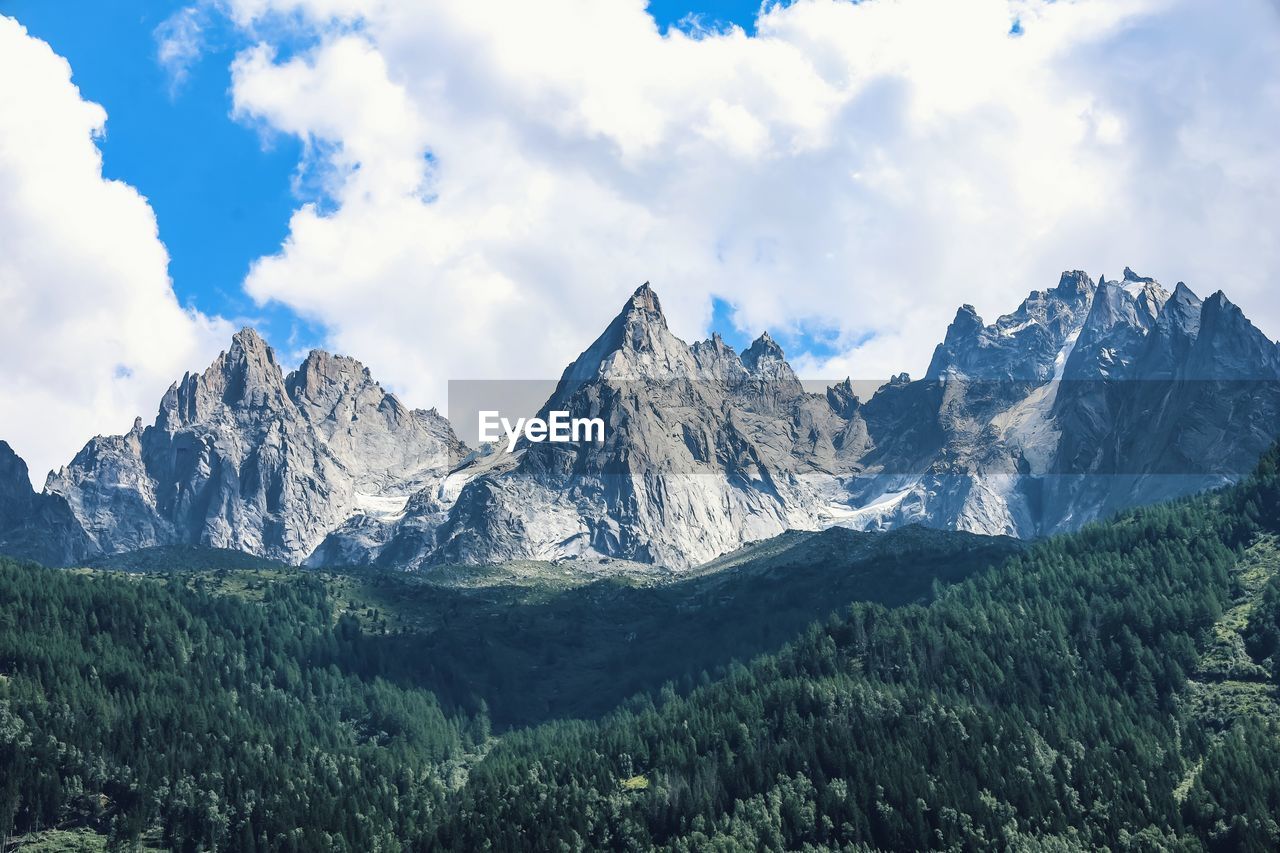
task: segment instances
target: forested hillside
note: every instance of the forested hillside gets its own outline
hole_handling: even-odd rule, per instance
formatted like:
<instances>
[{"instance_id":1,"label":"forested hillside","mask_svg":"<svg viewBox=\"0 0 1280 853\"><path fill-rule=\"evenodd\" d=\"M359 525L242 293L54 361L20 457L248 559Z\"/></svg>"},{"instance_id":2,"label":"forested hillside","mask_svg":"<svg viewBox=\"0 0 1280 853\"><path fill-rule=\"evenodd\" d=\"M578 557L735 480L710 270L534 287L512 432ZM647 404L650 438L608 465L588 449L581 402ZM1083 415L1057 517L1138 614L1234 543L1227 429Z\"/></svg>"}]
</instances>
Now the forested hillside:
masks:
<instances>
[{"instance_id":1,"label":"forested hillside","mask_svg":"<svg viewBox=\"0 0 1280 853\"><path fill-rule=\"evenodd\" d=\"M670 847L682 850L839 848L918 849L1275 849L1280 842L1280 731L1276 724L1277 566L1271 562L1268 591L1249 615L1244 638L1250 654L1269 669L1269 683L1249 702L1211 720L1196 714L1187 698L1188 680L1242 588L1239 565L1251 547L1278 527L1276 455L1273 451L1248 483L1224 493L1136 511L1078 534L1047 541L1003 568L951 588L929 607L854 605L845 616L809 630L784 652L735 668L727 678L682 697L668 691L597 724L562 722L507 737L477 768L434 840L442 848L576 849Z\"/></svg>"},{"instance_id":2,"label":"forested hillside","mask_svg":"<svg viewBox=\"0 0 1280 853\"><path fill-rule=\"evenodd\" d=\"M88 826L120 843L189 849L357 850L394 849L948 849L1273 850L1280 844L1280 484L1274 451L1247 482L1220 493L1135 511L1071 535L1045 541L955 585L938 587L928 604L858 603L806 629L782 650L632 699L599 720L559 720L490 737L487 719L441 708L427 688L443 669L400 661L414 628L346 594L383 588L281 572L218 591L204 574L160 578L47 570L5 561L0 569L0 832ZM540 636L559 637L570 614L536 607L508 623L486 610L504 644L547 614L558 620ZM781 607L787 577L805 578L801 569L759 571ZM540 664L570 672L577 661L568 656ZM704 606L716 601L714 576L701 588ZM515 678L509 685L515 704L529 682ZM461 598L439 613L458 615Z\"/></svg>"},{"instance_id":3,"label":"forested hillside","mask_svg":"<svg viewBox=\"0 0 1280 853\"><path fill-rule=\"evenodd\" d=\"M301 578L270 586L258 604L148 580L51 570L0 559L0 838L56 826L89 826L119 841L142 837L165 849L375 850L430 832L442 815L451 764L485 738L485 727L447 718L427 691L402 689L360 674L361 639L350 618L337 621L320 581Z\"/></svg>"},{"instance_id":4,"label":"forested hillside","mask_svg":"<svg viewBox=\"0 0 1280 853\"><path fill-rule=\"evenodd\" d=\"M658 581L641 575L585 580L572 570L543 563L524 567L529 574L514 577L502 568L456 567L465 578L436 581L432 574L378 572L330 576L333 591L363 625L387 675L405 683L429 686L448 704L473 710L486 706L497 728L538 723L559 717L600 717L637 692L658 689L668 679L687 689L722 674L730 661L775 651L814 620L839 611L855 600L894 605L928 601L934 589L999 563L1025 546L1018 540L912 527L881 534L835 529L817 533L792 531L738 555L734 564L688 578L684 574Z\"/></svg>"}]
</instances>

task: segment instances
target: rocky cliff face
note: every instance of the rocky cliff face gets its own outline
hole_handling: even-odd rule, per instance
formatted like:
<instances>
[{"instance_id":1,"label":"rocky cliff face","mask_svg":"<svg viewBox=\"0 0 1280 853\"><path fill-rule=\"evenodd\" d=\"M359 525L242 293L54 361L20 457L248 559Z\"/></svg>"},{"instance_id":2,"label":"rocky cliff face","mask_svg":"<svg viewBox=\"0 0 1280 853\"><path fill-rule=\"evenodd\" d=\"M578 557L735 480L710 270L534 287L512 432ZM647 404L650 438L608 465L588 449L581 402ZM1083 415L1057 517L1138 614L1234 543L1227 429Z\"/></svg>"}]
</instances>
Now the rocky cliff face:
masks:
<instances>
[{"instance_id":1,"label":"rocky cliff face","mask_svg":"<svg viewBox=\"0 0 1280 853\"><path fill-rule=\"evenodd\" d=\"M739 355L717 337L688 346L670 334L653 290L640 288L602 335L566 371L546 407L606 421L603 445L523 444L513 458L454 473L465 482L453 504L413 500L405 518L367 538L369 559L398 566L600 554L686 566L790 527L892 528L910 523L1024 537L1070 529L1120 508L1213 487L1243 474L1277 435L1278 349L1218 293L1203 303L1182 284L1172 293L1126 268L1123 281L1095 283L1081 271L1065 272L1054 289L1033 292L1015 311L986 325L968 305L959 310L922 381L899 375L863 402L846 379L819 395L805 393L776 343L764 335Z\"/></svg>"},{"instance_id":2,"label":"rocky cliff face","mask_svg":"<svg viewBox=\"0 0 1280 853\"><path fill-rule=\"evenodd\" d=\"M895 471L897 477L879 477L857 494L858 525L890 527L913 521L980 532L1032 536L1072 529L1122 508L1211 488L1242 476L1280 431L1280 362L1277 348L1219 292L1203 302L1181 282L1171 295L1157 283L1126 268L1123 281L1094 284L1081 273L1066 273L1055 290L1034 295L1015 312L985 327L963 309L934 358L929 377L900 391L900 397L913 397L918 414L903 421L905 402L880 393L863 408L875 434L887 436L863 460L869 471ZM936 405L937 427L921 442L898 438L893 423L932 423Z\"/></svg>"},{"instance_id":3,"label":"rocky cliff face","mask_svg":"<svg viewBox=\"0 0 1280 853\"><path fill-rule=\"evenodd\" d=\"M512 455L488 447L468 454L439 414L407 409L352 359L316 351L286 376L269 347L248 329L204 373L187 375L166 393L154 424L90 441L69 465L50 477L42 496L31 491L21 461L0 444L0 547L63 563L91 554L166 544L203 544L313 565L369 563L409 569L435 563L610 556L686 567L790 528L890 528L909 524L1029 537L1070 529L1121 508L1216 486L1246 473L1280 430L1280 351L1219 291L1203 301L1181 282L1172 292L1126 268L1123 280L1094 282L1081 271L1064 273L1053 289L1033 292L1015 311L987 325L970 306L961 307L920 381L899 374L864 401L848 381L808 394L767 333L739 354L717 337L689 345L670 333L657 296L646 283L602 333L567 369L542 410L604 420L604 441L563 444L521 442Z\"/></svg>"},{"instance_id":4,"label":"rocky cliff face","mask_svg":"<svg viewBox=\"0 0 1280 853\"><path fill-rule=\"evenodd\" d=\"M20 523L31 514L31 509L37 495L31 487L25 462L13 451L7 442L0 441L0 530L7 530Z\"/></svg>"},{"instance_id":5,"label":"rocky cliff face","mask_svg":"<svg viewBox=\"0 0 1280 853\"><path fill-rule=\"evenodd\" d=\"M1202 301L1180 282L1172 294L1127 270L1124 282L1105 284L1110 299L1096 301L1081 339L1090 343L1074 352L1051 414L1061 435L1052 477L1045 478L1043 496L1047 532L1070 528L1131 505L1152 502L1217 486L1237 479L1276 437L1280 421L1280 348L1252 325L1221 291Z\"/></svg>"},{"instance_id":6,"label":"rocky cliff face","mask_svg":"<svg viewBox=\"0 0 1280 853\"><path fill-rule=\"evenodd\" d=\"M446 420L434 412L410 410L380 388L357 361L314 350L297 370L285 376L272 351L254 331L246 329L235 335L231 346L203 373L187 375L166 392L154 425L143 427L140 418L126 435L93 438L68 466L50 476L45 491L66 501L97 552L112 553L165 544L196 544L235 549L297 564L308 557L331 530L357 513L389 519L401 514L410 496L441 481L459 445Z\"/></svg>"},{"instance_id":7,"label":"rocky cliff face","mask_svg":"<svg viewBox=\"0 0 1280 853\"><path fill-rule=\"evenodd\" d=\"M392 536L389 561L413 565L426 561L486 561L517 558L554 558L592 552L676 566L704 561L748 541L775 535L790 527L813 526L822 498L808 478L835 460L834 438L846 424L822 397L806 394L775 343L764 335L740 357L716 338L689 346L669 332L656 294L646 285L637 290L611 325L566 371L543 411L562 410L574 417L601 418L606 425L603 443L522 445L518 460L504 470L480 473L463 487L455 504L428 538L415 529L416 548L407 548L403 536Z\"/></svg>"},{"instance_id":8,"label":"rocky cliff face","mask_svg":"<svg viewBox=\"0 0 1280 853\"><path fill-rule=\"evenodd\" d=\"M76 561L92 553L91 544L64 500L59 497L36 493L31 486L27 465L5 441L0 441L0 553L36 560L51 565L60 565Z\"/></svg>"}]
</instances>

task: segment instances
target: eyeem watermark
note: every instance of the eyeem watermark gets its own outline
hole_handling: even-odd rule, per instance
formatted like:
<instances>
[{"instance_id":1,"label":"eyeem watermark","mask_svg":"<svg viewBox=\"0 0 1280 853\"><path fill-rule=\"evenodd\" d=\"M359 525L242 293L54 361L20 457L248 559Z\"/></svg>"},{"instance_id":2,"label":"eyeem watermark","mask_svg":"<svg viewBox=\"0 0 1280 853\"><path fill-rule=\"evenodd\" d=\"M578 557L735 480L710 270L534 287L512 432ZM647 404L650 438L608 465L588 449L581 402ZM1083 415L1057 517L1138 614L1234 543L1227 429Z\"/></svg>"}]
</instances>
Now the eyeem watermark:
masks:
<instances>
[{"instance_id":1,"label":"eyeem watermark","mask_svg":"<svg viewBox=\"0 0 1280 853\"><path fill-rule=\"evenodd\" d=\"M512 453L521 435L529 442L538 443L545 441L556 443L591 441L604 442L605 426L603 418L572 418L568 411L551 411L546 419L538 417L519 418L513 423L495 410L481 410L479 414L479 440L481 444L498 442L504 432L507 439L506 452Z\"/></svg>"}]
</instances>

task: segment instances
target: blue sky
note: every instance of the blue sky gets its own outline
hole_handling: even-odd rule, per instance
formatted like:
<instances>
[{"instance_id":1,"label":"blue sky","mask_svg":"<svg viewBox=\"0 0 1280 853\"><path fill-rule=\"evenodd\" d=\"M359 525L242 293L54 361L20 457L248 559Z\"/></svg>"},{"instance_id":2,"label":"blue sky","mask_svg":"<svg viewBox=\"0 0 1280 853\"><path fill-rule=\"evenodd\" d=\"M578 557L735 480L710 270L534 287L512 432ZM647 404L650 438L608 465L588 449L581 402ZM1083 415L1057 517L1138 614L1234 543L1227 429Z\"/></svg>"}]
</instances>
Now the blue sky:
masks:
<instances>
[{"instance_id":1,"label":"blue sky","mask_svg":"<svg viewBox=\"0 0 1280 853\"><path fill-rule=\"evenodd\" d=\"M150 201L159 222L160 237L168 249L173 287L180 301L203 312L258 326L270 341L294 351L322 343L322 329L276 303L258 307L240 286L253 260L276 251L288 233L288 218L301 200L294 179L302 148L296 137L265 133L231 117L230 66L236 52L250 45L245 36L211 15L205 20L215 28L186 78L176 85L157 59L156 29L191 0L171 0L119 3L96 0L0 0L0 14L11 15L70 62L74 80L85 99L101 104L108 113L106 137L101 140L104 176L132 184ZM692 8L686 0L656 0L648 8L660 27L678 26L691 14L707 27L735 23L752 33L759 3L746 0L702 3ZM750 337L732 328L730 306L722 300L716 303L715 324L733 346L746 347Z\"/></svg>"}]
</instances>

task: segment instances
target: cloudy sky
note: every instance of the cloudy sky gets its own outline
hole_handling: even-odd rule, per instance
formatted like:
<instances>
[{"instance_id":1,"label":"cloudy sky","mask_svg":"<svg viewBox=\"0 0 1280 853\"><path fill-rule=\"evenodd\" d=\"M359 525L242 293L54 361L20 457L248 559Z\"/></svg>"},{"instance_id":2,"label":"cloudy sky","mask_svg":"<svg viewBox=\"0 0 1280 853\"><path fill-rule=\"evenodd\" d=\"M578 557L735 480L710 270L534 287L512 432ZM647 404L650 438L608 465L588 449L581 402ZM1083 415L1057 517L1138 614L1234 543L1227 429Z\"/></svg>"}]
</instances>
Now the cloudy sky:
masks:
<instances>
[{"instance_id":1,"label":"cloudy sky","mask_svg":"<svg viewBox=\"0 0 1280 853\"><path fill-rule=\"evenodd\" d=\"M1222 288L1271 337L1280 336L1280 5L1274 0L818 0L781 4L575 0L428 2L421 0L212 0L106 4L93 0L0 0L0 435L31 462L34 480L68 460L90 434L123 432L138 414L151 421L160 393L185 370L204 367L239 325L256 324L289 362L314 345L355 355L414 406L443 405L448 378L551 378L596 335L640 281L654 283L676 332L691 340L716 329L739 346L768 328L807 376L869 378L922 369L960 302L991 319L1072 267L1116 277L1124 266L1207 294Z\"/></svg>"}]
</instances>

